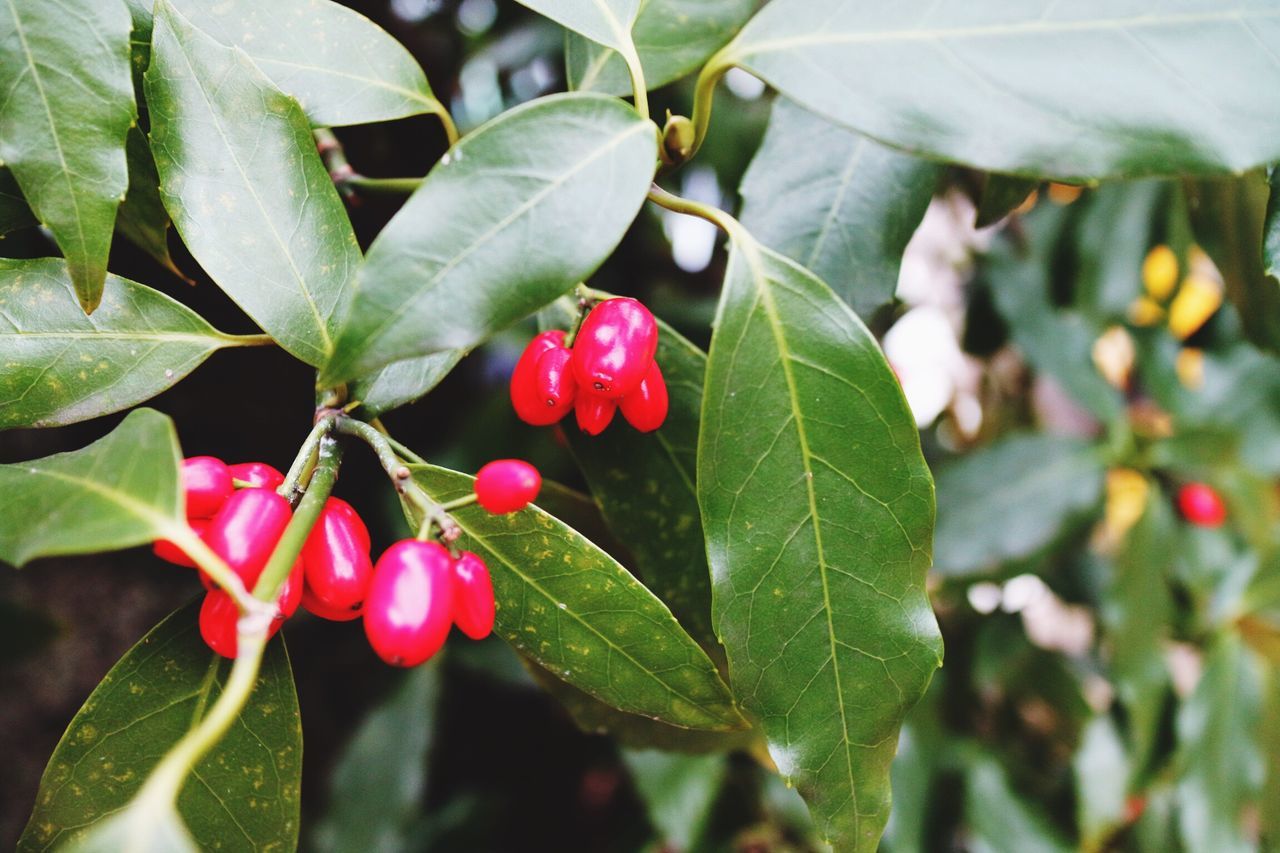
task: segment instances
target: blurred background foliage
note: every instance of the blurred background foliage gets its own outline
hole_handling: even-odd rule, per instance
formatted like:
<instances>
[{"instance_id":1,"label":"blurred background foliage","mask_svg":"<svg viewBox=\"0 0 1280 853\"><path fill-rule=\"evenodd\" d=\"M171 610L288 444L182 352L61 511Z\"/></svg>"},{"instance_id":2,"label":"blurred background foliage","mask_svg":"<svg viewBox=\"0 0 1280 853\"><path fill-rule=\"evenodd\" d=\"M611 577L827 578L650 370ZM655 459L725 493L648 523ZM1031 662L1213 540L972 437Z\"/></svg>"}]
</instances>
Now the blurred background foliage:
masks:
<instances>
[{"instance_id":1,"label":"blurred background foliage","mask_svg":"<svg viewBox=\"0 0 1280 853\"><path fill-rule=\"evenodd\" d=\"M946 639L946 665L905 727L894 771L894 812L883 846L891 850L1249 850L1274 846L1280 826L1280 502L1280 364L1276 283L1260 263L1267 176L1217 181L1141 181L1083 189L939 169L938 192L906 249L895 301L865 314L904 384L938 482L938 523L930 590ZM702 754L697 740L669 744L677 753L635 748L652 734L603 736L584 712L584 731L502 642L452 644L434 665L405 673L378 666L357 624L299 618L287 628L305 725L303 849L319 851L674 850L818 850L803 803L767 767L761 749ZM109 666L156 620L198 591L192 578L139 551L54 561L0 577L0 753L0 844L15 840L29 812L40 772L66 722ZM512 3L478 0L364 0L350 3L410 47L464 131L531 97L565 88L562 31ZM154 402L181 425L184 452L287 465L312 416L310 372L282 352L229 351ZM504 382L533 326L513 330L471 355L427 400L385 418L394 432L437 463L469 471L498 455L530 458L550 479L585 488L557 434L523 426L511 413ZM659 316L704 347L725 259L713 226L648 209L593 286L645 299ZM757 80L734 70L701 155L671 180L680 194L736 210L738 188L763 135L772 103ZM369 176L423 175L445 148L438 122L428 116L339 131L352 165ZM248 322L207 279L192 288L120 241L111 269L175 293L222 329L251 332ZM374 523L376 550L402 534L398 511L372 460L352 458L338 490ZM119 416L55 430L5 432L0 462L81 446L117 424ZM1205 481L1226 497L1228 524L1212 529L1187 525L1173 503L1178 488ZM396 198L356 197L352 217L365 246L396 209ZM0 255L43 255L46 237L29 228L0 240ZM654 93L654 110L689 114L692 87L687 80ZM593 506L565 491L558 513L589 529ZM190 257L175 256L179 269L195 274Z\"/></svg>"}]
</instances>

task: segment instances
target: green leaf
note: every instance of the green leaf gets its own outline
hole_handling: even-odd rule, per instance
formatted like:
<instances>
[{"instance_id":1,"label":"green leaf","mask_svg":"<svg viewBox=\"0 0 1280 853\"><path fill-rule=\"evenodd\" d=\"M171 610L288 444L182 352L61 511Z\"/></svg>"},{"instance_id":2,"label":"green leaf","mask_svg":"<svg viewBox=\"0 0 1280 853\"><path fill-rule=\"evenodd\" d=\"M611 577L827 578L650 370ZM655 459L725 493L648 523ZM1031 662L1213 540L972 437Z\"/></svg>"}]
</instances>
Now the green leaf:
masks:
<instances>
[{"instance_id":1,"label":"green leaf","mask_svg":"<svg viewBox=\"0 0 1280 853\"><path fill-rule=\"evenodd\" d=\"M126 148L129 172L129 185L127 194L119 210L116 226L123 235L174 274L185 279L172 260L167 241L171 221L160 196L159 177L147 137L136 125L129 131Z\"/></svg>"},{"instance_id":2,"label":"green leaf","mask_svg":"<svg viewBox=\"0 0 1280 853\"><path fill-rule=\"evenodd\" d=\"M166 752L202 718L220 694L232 663L209 651L200 636L197 623L199 601L175 611L151 631L110 670L68 726L43 775L34 810L17 849L33 851L93 840L86 849L119 850L137 848L114 845L100 833L84 829L125 807ZM178 811L200 849L294 849L298 839L302 748L300 717L288 656L282 639L268 645L253 694L226 736L197 764L178 796ZM135 826L152 831L155 840L141 849L165 851L183 826L176 816L129 810L122 813L126 819L110 821L118 839Z\"/></svg>"},{"instance_id":3,"label":"green leaf","mask_svg":"<svg viewBox=\"0 0 1280 853\"><path fill-rule=\"evenodd\" d=\"M1045 817L1013 787L999 763L989 756L975 756L966 771L965 818L972 836L970 848L975 853L992 853L1017 850L1021 853L1067 853L1071 848L1058 834Z\"/></svg>"},{"instance_id":4,"label":"green leaf","mask_svg":"<svg viewBox=\"0 0 1280 853\"><path fill-rule=\"evenodd\" d=\"M1262 713L1263 672L1259 661L1237 637L1226 633L1219 637L1206 658L1204 671L1195 690L1179 710L1176 723L1181 773L1177 788L1179 804L1179 829L1186 849L1229 853L1256 849L1242 825L1245 807L1255 802L1263 786L1265 769L1258 739Z\"/></svg>"},{"instance_id":5,"label":"green leaf","mask_svg":"<svg viewBox=\"0 0 1280 853\"><path fill-rule=\"evenodd\" d=\"M991 171L1073 181L1160 174L1237 172L1280 159L1280 34L1274 6L1249 0L1159 0L1141 5L1085 0L1063 5L1006 0L982 4L869 4L827 0L775 0L764 7L712 64L717 68L739 64L810 109L897 147Z\"/></svg>"},{"instance_id":6,"label":"green leaf","mask_svg":"<svg viewBox=\"0 0 1280 853\"><path fill-rule=\"evenodd\" d=\"M1145 512L1133 528L1115 560L1113 580L1105 590L1100 616L1107 632L1112 676L1119 701L1126 711L1132 768L1128 783L1135 788L1143 781L1142 774L1153 764L1172 685L1164 656L1165 644L1176 612L1170 582L1178 547L1177 523L1166 495L1152 487Z\"/></svg>"},{"instance_id":7,"label":"green leaf","mask_svg":"<svg viewBox=\"0 0 1280 853\"><path fill-rule=\"evenodd\" d=\"M364 412L373 417L416 401L434 388L447 376L466 354L463 350L448 350L422 357L392 363L371 375L355 381L350 388L351 399L360 401Z\"/></svg>"},{"instance_id":8,"label":"green leaf","mask_svg":"<svg viewBox=\"0 0 1280 853\"><path fill-rule=\"evenodd\" d=\"M639 12L632 28L632 38L642 66L647 88L653 90L681 78L697 69L718 49L726 43L751 14L757 4L752 0L641 0ZM632 94L631 82L625 62L616 51L570 31L566 43L566 71L570 89L594 91L616 96Z\"/></svg>"},{"instance_id":9,"label":"green leaf","mask_svg":"<svg viewBox=\"0 0 1280 853\"><path fill-rule=\"evenodd\" d=\"M1077 823L1082 839L1081 849L1094 850L1108 849L1106 843L1112 834L1124 825L1130 768L1124 744L1112 718L1105 714L1099 714L1090 720L1084 729L1079 747L1073 759L1073 767L1075 779Z\"/></svg>"},{"instance_id":10,"label":"green leaf","mask_svg":"<svg viewBox=\"0 0 1280 853\"><path fill-rule=\"evenodd\" d=\"M128 803L123 810L105 817L73 837L61 849L70 853L118 853L123 850L132 853L198 853L199 849L173 803L134 802ZM29 849L34 850L47 849L33 844Z\"/></svg>"},{"instance_id":11,"label":"green leaf","mask_svg":"<svg viewBox=\"0 0 1280 853\"><path fill-rule=\"evenodd\" d=\"M938 519L934 542L935 570L948 575L962 575L991 570L1006 562L1028 557L1068 532L1100 507L1105 469L1099 452L1085 441L1048 434L1026 434L1007 437L942 467L937 476Z\"/></svg>"},{"instance_id":12,"label":"green leaf","mask_svg":"<svg viewBox=\"0 0 1280 853\"><path fill-rule=\"evenodd\" d=\"M97 552L149 543L183 522L183 499L179 484L180 452L170 419L154 410L141 409L131 412L112 433L85 448L18 464L0 465L0 559L17 567L36 557Z\"/></svg>"},{"instance_id":13,"label":"green leaf","mask_svg":"<svg viewBox=\"0 0 1280 853\"><path fill-rule=\"evenodd\" d=\"M597 43L623 53L635 51L631 32L643 0L517 0L522 4L572 31L576 32Z\"/></svg>"},{"instance_id":14,"label":"green leaf","mask_svg":"<svg viewBox=\"0 0 1280 853\"><path fill-rule=\"evenodd\" d=\"M555 299L592 273L616 247L644 201L656 163L655 127L619 100L597 95L567 94L544 98L515 108L466 136L435 168L372 245L358 278L358 288L333 359L323 369L322 383L332 384L366 374L389 363L445 350L468 349Z\"/></svg>"},{"instance_id":15,"label":"green leaf","mask_svg":"<svg viewBox=\"0 0 1280 853\"><path fill-rule=\"evenodd\" d=\"M308 364L322 365L332 351L339 309L361 256L341 200L316 151L307 119L295 101L275 89L241 51L224 47L193 27L165 0L158 0L146 88L152 124L151 140L165 205L192 255L228 295L288 351Z\"/></svg>"},{"instance_id":16,"label":"green leaf","mask_svg":"<svg viewBox=\"0 0 1280 853\"><path fill-rule=\"evenodd\" d=\"M989 280L998 310L1009 323L1013 340L1033 367L1055 378L1073 399L1103 421L1118 422L1125 417L1125 402L1120 393L1105 380L1092 362L1092 347L1104 330L1100 323L1080 312L1056 307L1050 300L1055 264L1054 250L1063 232L1065 218L1061 210L1042 205L1036 216L1024 217L1025 246L1020 248L1012 239L999 239L985 259L983 273Z\"/></svg>"},{"instance_id":17,"label":"green leaf","mask_svg":"<svg viewBox=\"0 0 1280 853\"><path fill-rule=\"evenodd\" d=\"M368 714L339 757L331 778L330 810L314 830L314 849L320 852L403 850L413 846L409 830L419 813L426 784L428 754L434 737L440 682L438 666L420 666L405 673L392 695Z\"/></svg>"},{"instance_id":18,"label":"green leaf","mask_svg":"<svg viewBox=\"0 0 1280 853\"><path fill-rule=\"evenodd\" d=\"M9 167L38 219L48 226L66 258L79 300L86 312L93 312L101 298L116 212L128 184L124 137L137 118L130 73L129 54L130 19L122 0L68 0L53 10L41 0L5 0L0 17L0 89L6 96L0 115L0 161Z\"/></svg>"},{"instance_id":19,"label":"green leaf","mask_svg":"<svg viewBox=\"0 0 1280 853\"><path fill-rule=\"evenodd\" d=\"M150 398L181 380L216 350L236 343L233 337L218 332L194 312L160 292L111 274L107 277L100 308L88 317L78 307L66 263L60 259L14 260L0 259L0 402L0 428L58 426L125 409Z\"/></svg>"},{"instance_id":20,"label":"green leaf","mask_svg":"<svg viewBox=\"0 0 1280 853\"><path fill-rule=\"evenodd\" d=\"M923 693L942 655L941 640L924 588L933 522L932 484L911 413L876 341L847 306L822 282L802 267L757 244L737 224L709 355L698 456L697 484L712 575L715 626L728 654L731 682L740 701L761 721L778 770L807 798L821 836L842 850L874 850L889 813L889 771L902 719Z\"/></svg>"},{"instance_id":21,"label":"green leaf","mask_svg":"<svg viewBox=\"0 0 1280 853\"><path fill-rule=\"evenodd\" d=\"M723 755L700 756L677 755L654 750L627 750L622 753L622 758L662 843L661 849L690 850L702 833L709 820L711 809L727 775L726 759Z\"/></svg>"},{"instance_id":22,"label":"green leaf","mask_svg":"<svg viewBox=\"0 0 1280 853\"><path fill-rule=\"evenodd\" d=\"M829 122L782 98L775 102L765 136L741 184L743 224L760 242L803 265L824 281L862 317L894 298L903 251L923 216L944 169L939 165L904 154Z\"/></svg>"},{"instance_id":23,"label":"green leaf","mask_svg":"<svg viewBox=\"0 0 1280 853\"><path fill-rule=\"evenodd\" d=\"M1074 235L1077 283L1073 302L1098 320L1110 322L1125 318L1133 301L1143 293L1140 271L1145 257L1152 245L1155 220L1168 214L1172 186L1169 182L1150 180L1103 185L1079 201L1080 216Z\"/></svg>"},{"instance_id":24,"label":"green leaf","mask_svg":"<svg viewBox=\"0 0 1280 853\"><path fill-rule=\"evenodd\" d=\"M495 632L523 653L562 679L619 709L687 728L730 730L744 725L712 662L676 622L668 609L618 563L570 528L535 507L496 517L474 504L452 513L464 533L460 547L476 551L489 566L498 606ZM437 502L446 502L473 493L473 478L433 466L413 466L414 478Z\"/></svg>"},{"instance_id":25,"label":"green leaf","mask_svg":"<svg viewBox=\"0 0 1280 853\"><path fill-rule=\"evenodd\" d=\"M975 228L984 228L994 224L1003 219L1022 204L1038 186L1039 182L1035 180L997 174L986 175L976 215Z\"/></svg>"},{"instance_id":26,"label":"green leaf","mask_svg":"<svg viewBox=\"0 0 1280 853\"><path fill-rule=\"evenodd\" d=\"M706 357L698 348L666 324L661 322L657 357L669 392L669 414L661 429L644 435L622 422L594 438L574 429L565 430L573 453L608 524L634 558L634 568L641 581L669 607L685 629L715 657L723 657L712 627L710 582L695 483L697 444Z\"/></svg>"},{"instance_id":27,"label":"green leaf","mask_svg":"<svg viewBox=\"0 0 1280 853\"><path fill-rule=\"evenodd\" d=\"M27 204L10 170L0 167L0 238L11 232L37 225L38 221Z\"/></svg>"}]
</instances>

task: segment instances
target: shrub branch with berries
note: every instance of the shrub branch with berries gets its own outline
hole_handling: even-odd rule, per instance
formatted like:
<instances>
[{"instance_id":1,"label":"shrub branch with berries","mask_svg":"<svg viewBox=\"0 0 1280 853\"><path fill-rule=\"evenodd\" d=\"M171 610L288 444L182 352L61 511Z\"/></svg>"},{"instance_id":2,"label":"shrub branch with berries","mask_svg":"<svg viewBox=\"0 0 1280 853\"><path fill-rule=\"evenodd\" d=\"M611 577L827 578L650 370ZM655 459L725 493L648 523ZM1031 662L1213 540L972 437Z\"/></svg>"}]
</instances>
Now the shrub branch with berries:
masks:
<instances>
[{"instance_id":1,"label":"shrub branch with berries","mask_svg":"<svg viewBox=\"0 0 1280 853\"><path fill-rule=\"evenodd\" d=\"M521 103L478 122L466 87L433 89L414 57L385 30L333 0L11 0L0 24L0 234L19 257L0 259L0 429L54 428L127 411L69 452L0 465L0 559L17 567L38 559L150 546L159 560L188 568L198 603L179 610L142 638L74 717L50 761L20 848L137 851L298 846L302 740L294 678L280 633L299 612L334 621L360 620L370 647L387 664L415 667L439 654L455 626L467 639L498 635L592 732L603 731L628 744L704 753L740 752L759 776L796 789L811 813L814 844L873 851L890 820L891 765L914 814L960 773L969 791L961 838L995 848L982 802L1004 803L1017 795L1000 764L984 753L1003 731L973 723L953 750L932 740L1001 689L947 679L899 735L942 662L942 636L929 592L946 620L983 598L980 587L955 578L1030 564L1096 510L1106 482L1105 529L1095 539L1157 543L1174 505L1199 535L1226 535L1238 527L1269 546L1269 521L1168 462L1172 418L1127 382L1135 351L1178 361L1147 384L1157 390L1224 370L1189 343L1222 305L1224 291L1241 308L1232 343L1280 352L1273 269L1280 224L1262 222L1261 207L1223 199L1203 178L1280 162L1279 41L1269 5L1159 1L1125 4L520 1L565 29L568 90ZM567 491L515 459L490 462L474 477L434 465L391 434L381 416L429 394L466 357L500 337L542 326L513 365L510 406L526 425L557 428L592 494L565 502ZM313 425L285 473L264 462L182 455L180 423L140 406L225 349L277 346L315 373ZM1202 588L1152 598L1163 609L1136 629L1126 605L1103 609L1109 651L1071 670L1094 672L1115 663L1121 707L1094 706L1093 735L1125 759L1107 765L1127 803L1144 803L1173 773L1153 758L1173 737L1168 689L1135 676L1161 671L1153 632L1176 624L1193 642L1218 629L1210 617L1173 619L1178 602L1218 600ZM1019 352L1082 404L1098 442L1052 436L1010 439L944 470L934 581L935 488L916 424L946 419L925 445L941 456L972 443L995 418L982 407L1015 384L1001 373L979 389L960 351L956 306L1004 314ZM662 216L666 223L711 225L727 240L714 315L681 312L703 351L633 299L594 286L644 294L643 284L596 275L626 240L629 251ZM1027 199L1046 180L1060 208L1080 193L1078 186L1121 177L1183 177L1198 196L1170 201L1165 184L1086 207L1093 242L1128 232L1126 216L1170 208L1158 226L1144 220L1139 243L1167 230L1172 248L1058 250L1077 216ZM424 177L370 178L352 164L340 138L347 126L430 116L442 153ZM711 121L716 100L751 92L751 74L781 94L742 186L741 218L690 196L705 173L679 171L692 159L738 160L752 109ZM921 264L902 266L904 251L940 186L983 224L1006 223L928 267L932 296L909 287ZM332 494L341 472L356 464L380 467L412 533L375 554L361 512L377 496ZM261 330L223 333L170 293L170 228L205 286L216 287ZM1223 243L1270 236L1219 272L1176 216L1236 221L1260 212ZM1055 803L1080 803L1082 848L1104 849L1143 809L1091 814L1099 798L1055 793ZM1273 636L1246 603L1217 607L1231 618L1209 671L1232 683L1237 637ZM362 246L347 209L369 196L403 201L374 239ZM1085 314L1066 305L1054 259L1070 258L1097 301ZM149 284L107 272L112 251L127 242L155 262ZM1209 791L1230 766L1187 747L1176 766L1215 780L1185 785ZM1188 848L1238 849L1236 833L1185 822ZM952 357L939 403L920 378L923 351ZM1104 593L1164 588L1138 561ZM1058 717L1029 703L997 716L1052 730ZM930 837L905 817L895 823L894 850ZM1049 823L1017 807L994 809L1022 831ZM960 294L975 247L989 251L982 279ZM1204 402L1177 411L1182 422L1233 408ZM1201 730L1217 718L1189 710L1177 730ZM1147 295L1119 304L1124 285L1147 276ZM650 111L650 89L690 114ZM961 708L942 717L940 691L959 691ZM1150 498L1155 480L1178 489L1173 501ZM931 299L923 320L895 301ZM930 334L896 347L912 326Z\"/></svg>"}]
</instances>

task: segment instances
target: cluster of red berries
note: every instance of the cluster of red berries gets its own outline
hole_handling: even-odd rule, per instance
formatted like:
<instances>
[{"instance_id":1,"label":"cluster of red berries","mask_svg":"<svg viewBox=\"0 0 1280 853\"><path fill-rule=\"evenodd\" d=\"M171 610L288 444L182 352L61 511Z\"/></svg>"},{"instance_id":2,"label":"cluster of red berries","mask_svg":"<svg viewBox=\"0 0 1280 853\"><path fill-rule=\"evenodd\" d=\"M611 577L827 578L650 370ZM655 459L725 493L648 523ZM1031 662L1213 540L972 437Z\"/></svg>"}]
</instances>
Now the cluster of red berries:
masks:
<instances>
[{"instance_id":1,"label":"cluster of red berries","mask_svg":"<svg viewBox=\"0 0 1280 853\"><path fill-rule=\"evenodd\" d=\"M276 616L269 629L270 637L301 606L318 617L343 622L361 617L371 646L382 659L394 665L412 666L425 662L441 648L453 624L471 639L483 639L492 631L496 610L490 576L483 559L471 552L452 553L437 541L404 540L394 544L373 564L369 531L355 509L339 498L328 498L278 596ZM259 462L229 466L215 457L201 456L183 460L182 477L189 525L252 590L293 515L290 502L276 491L286 479L272 467ZM500 460L487 465L476 475L476 502L494 514L518 511L535 499L542 481L534 466L518 460ZM234 599L201 571L207 593L198 619L201 635L212 650L228 658L236 657L239 611ZM162 539L154 544L155 555L176 564L194 568L195 562L174 543Z\"/></svg>"},{"instance_id":2,"label":"cluster of red berries","mask_svg":"<svg viewBox=\"0 0 1280 853\"><path fill-rule=\"evenodd\" d=\"M598 303L583 320L571 347L566 346L564 330L542 332L531 341L519 359L511 376L510 393L515 412L525 422L539 427L557 423L573 409L580 429L596 436L608 426L618 409L632 426L643 433L658 429L667 417L668 395L663 375L654 358L658 341L658 328L652 314L640 303L632 298L611 298Z\"/></svg>"},{"instance_id":3,"label":"cluster of red berries","mask_svg":"<svg viewBox=\"0 0 1280 853\"><path fill-rule=\"evenodd\" d=\"M1226 507L1221 497L1215 489L1205 483L1193 482L1182 486L1177 495L1177 503L1184 518L1193 525L1212 528L1220 527L1226 520Z\"/></svg>"}]
</instances>

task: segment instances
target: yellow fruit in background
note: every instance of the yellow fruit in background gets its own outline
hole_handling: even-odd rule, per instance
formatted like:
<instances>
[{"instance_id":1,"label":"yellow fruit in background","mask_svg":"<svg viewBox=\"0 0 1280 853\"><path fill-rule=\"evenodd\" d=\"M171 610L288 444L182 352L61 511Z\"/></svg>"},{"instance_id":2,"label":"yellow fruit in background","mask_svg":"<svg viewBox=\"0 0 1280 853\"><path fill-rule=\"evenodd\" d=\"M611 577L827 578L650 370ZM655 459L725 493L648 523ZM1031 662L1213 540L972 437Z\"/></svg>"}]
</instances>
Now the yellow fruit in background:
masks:
<instances>
[{"instance_id":1,"label":"yellow fruit in background","mask_svg":"<svg viewBox=\"0 0 1280 853\"><path fill-rule=\"evenodd\" d=\"M1163 320L1165 312L1162 306L1148 297L1138 297L1129 307L1128 314L1130 320L1134 325L1142 327L1153 326Z\"/></svg>"},{"instance_id":2,"label":"yellow fruit in background","mask_svg":"<svg viewBox=\"0 0 1280 853\"><path fill-rule=\"evenodd\" d=\"M1193 391L1200 390L1204 383L1204 353L1200 348L1186 347L1179 352L1175 362L1175 368L1177 375L1183 386Z\"/></svg>"},{"instance_id":3,"label":"yellow fruit in background","mask_svg":"<svg viewBox=\"0 0 1280 853\"><path fill-rule=\"evenodd\" d=\"M1215 280L1204 275L1193 273L1185 278L1169 309L1169 327L1174 336L1181 340L1185 339L1197 331L1221 306L1223 299L1223 289L1221 284Z\"/></svg>"},{"instance_id":4,"label":"yellow fruit in background","mask_svg":"<svg viewBox=\"0 0 1280 853\"><path fill-rule=\"evenodd\" d=\"M1142 282L1147 294L1154 300L1163 301L1171 295L1177 283L1179 268L1177 256L1169 246L1163 244L1152 248L1145 258L1142 265Z\"/></svg>"},{"instance_id":5,"label":"yellow fruit in background","mask_svg":"<svg viewBox=\"0 0 1280 853\"><path fill-rule=\"evenodd\" d=\"M1123 391L1127 389L1136 354L1134 343L1128 332L1122 326L1112 326L1094 342L1091 352L1093 363L1109 384Z\"/></svg>"},{"instance_id":6,"label":"yellow fruit in background","mask_svg":"<svg viewBox=\"0 0 1280 853\"><path fill-rule=\"evenodd\" d=\"M1048 189L1048 194L1051 201L1056 204L1064 206L1072 203L1082 194L1083 187L1073 185L1058 183L1050 183Z\"/></svg>"},{"instance_id":7,"label":"yellow fruit in background","mask_svg":"<svg viewBox=\"0 0 1280 853\"><path fill-rule=\"evenodd\" d=\"M1141 517L1145 509L1150 486L1146 477L1136 470L1125 468L1108 470L1106 482L1106 498L1104 514L1105 536L1111 542L1117 542Z\"/></svg>"}]
</instances>

